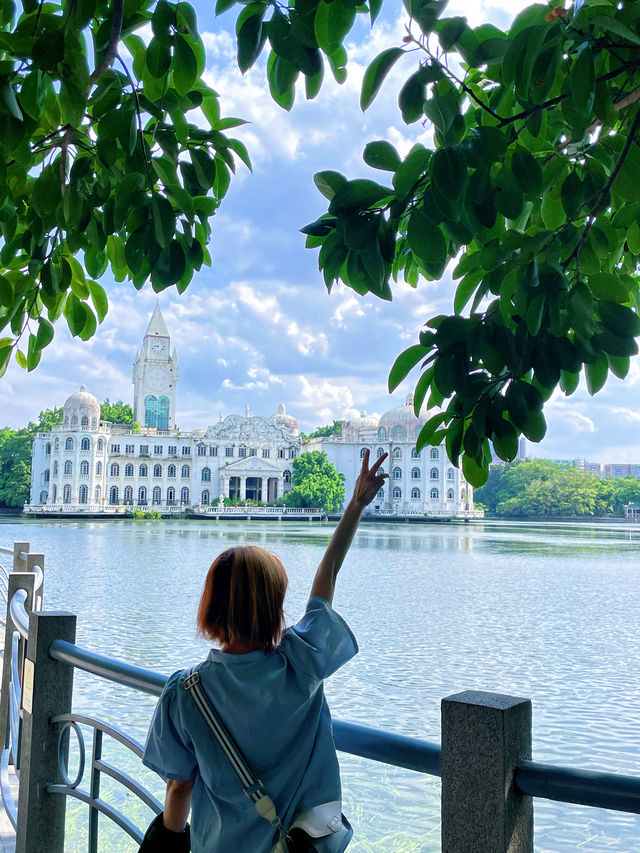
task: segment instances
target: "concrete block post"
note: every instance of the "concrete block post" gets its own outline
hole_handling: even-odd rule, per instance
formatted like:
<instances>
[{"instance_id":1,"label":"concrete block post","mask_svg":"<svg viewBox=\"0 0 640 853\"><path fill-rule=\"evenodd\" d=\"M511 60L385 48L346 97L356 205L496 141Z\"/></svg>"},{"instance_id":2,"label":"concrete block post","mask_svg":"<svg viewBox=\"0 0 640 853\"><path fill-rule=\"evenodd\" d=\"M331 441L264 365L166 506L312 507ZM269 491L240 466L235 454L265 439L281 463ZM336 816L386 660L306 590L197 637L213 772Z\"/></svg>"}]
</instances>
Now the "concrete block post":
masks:
<instances>
[{"instance_id":1,"label":"concrete block post","mask_svg":"<svg viewBox=\"0 0 640 853\"><path fill-rule=\"evenodd\" d=\"M17 590L22 589L26 590L27 596L25 607L28 612L32 609L31 604L33 600L34 588L34 577L33 573L11 572L8 576L7 608L4 637L4 648L0 697L0 737L3 749L9 745L9 729L8 725L10 693L9 688L11 676L12 650L12 640L15 627L10 614L10 601ZM19 660L19 671L22 671L21 660Z\"/></svg>"},{"instance_id":2,"label":"concrete block post","mask_svg":"<svg viewBox=\"0 0 640 853\"><path fill-rule=\"evenodd\" d=\"M30 547L30 542L14 542L13 561L13 565L12 570L15 572L20 572L25 571L25 561L21 555L24 553L29 553Z\"/></svg>"},{"instance_id":3,"label":"concrete block post","mask_svg":"<svg viewBox=\"0 0 640 853\"><path fill-rule=\"evenodd\" d=\"M66 798L58 794L48 794L45 787L60 780L58 760L58 728L49 724L51 716L71 712L73 681L73 668L51 658L48 653L52 641L57 638L75 643L76 615L64 612L31 613L30 620L27 660L33 662L33 690L31 700L31 713L27 708L29 698L23 695L23 712L22 749L18 807L18 826L16 836L16 853L63 853Z\"/></svg>"},{"instance_id":4,"label":"concrete block post","mask_svg":"<svg viewBox=\"0 0 640 853\"><path fill-rule=\"evenodd\" d=\"M43 580L39 589L34 592L31 610L38 610L42 609L42 604L44 592L44 580L45 558L44 553L32 553L30 552L27 554L26 567L23 571L33 572L35 567L39 567L43 574Z\"/></svg>"},{"instance_id":5,"label":"concrete block post","mask_svg":"<svg viewBox=\"0 0 640 853\"><path fill-rule=\"evenodd\" d=\"M441 705L442 733L442 853L533 853L533 798L520 796L515 790L514 773L518 760L531 758L531 742L532 707L531 700L479 691L466 691L443 699Z\"/></svg>"}]
</instances>

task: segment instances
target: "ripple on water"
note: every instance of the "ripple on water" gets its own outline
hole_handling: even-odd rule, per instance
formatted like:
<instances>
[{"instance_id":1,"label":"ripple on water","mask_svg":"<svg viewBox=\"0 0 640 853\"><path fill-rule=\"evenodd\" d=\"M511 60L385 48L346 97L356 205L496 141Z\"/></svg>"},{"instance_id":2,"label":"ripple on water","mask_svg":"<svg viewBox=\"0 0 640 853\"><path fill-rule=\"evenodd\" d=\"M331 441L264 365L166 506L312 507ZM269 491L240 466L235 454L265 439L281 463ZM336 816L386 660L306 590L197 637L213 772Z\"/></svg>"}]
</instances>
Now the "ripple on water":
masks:
<instances>
[{"instance_id":1,"label":"ripple on water","mask_svg":"<svg viewBox=\"0 0 640 853\"><path fill-rule=\"evenodd\" d=\"M538 761L640 775L640 599L637 595L640 551L640 528L608 525L488 523L480 525L362 525L340 576L335 606L347 618L359 641L361 653L326 684L334 717L439 741L441 697L474 688L532 697L534 709L534 756ZM194 638L194 618L204 575L213 557L228 544L249 541L279 553L291 577L286 609L291 622L301 613L314 572L331 533L331 525L221 524L201 522L3 522L3 544L14 539L31 541L33 549L46 552L46 605L79 613L79 644L167 673L205 656L207 646ZM342 755L345 807L356 827L356 838L349 850L432 853L439 850L439 781L433 778ZM538 800L535 807L536 853L594 852L639 853L640 817ZM143 740L155 700L78 673L73 707L105 717ZM86 846L86 808L70 803L68 853L84 853ZM104 795L143 825L149 821L148 811L109 783ZM135 846L101 822L101 851L133 853ZM163 784L125 756L116 756L160 796Z\"/></svg>"}]
</instances>

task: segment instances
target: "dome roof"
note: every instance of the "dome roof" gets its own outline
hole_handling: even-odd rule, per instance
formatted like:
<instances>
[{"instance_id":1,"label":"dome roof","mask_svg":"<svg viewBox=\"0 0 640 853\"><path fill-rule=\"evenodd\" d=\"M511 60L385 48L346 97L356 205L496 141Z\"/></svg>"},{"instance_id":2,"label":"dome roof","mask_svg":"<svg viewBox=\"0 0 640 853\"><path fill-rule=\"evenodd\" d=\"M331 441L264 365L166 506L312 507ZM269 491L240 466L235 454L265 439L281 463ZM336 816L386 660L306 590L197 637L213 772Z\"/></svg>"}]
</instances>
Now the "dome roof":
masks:
<instances>
[{"instance_id":1,"label":"dome roof","mask_svg":"<svg viewBox=\"0 0 640 853\"><path fill-rule=\"evenodd\" d=\"M279 403L277 414L271 416L269 420L273 425L284 427L294 434L299 434L299 425L295 418L290 415L286 414L286 408L284 403Z\"/></svg>"},{"instance_id":2,"label":"dome roof","mask_svg":"<svg viewBox=\"0 0 640 853\"><path fill-rule=\"evenodd\" d=\"M347 425L351 428L357 429L368 428L376 428L378 425L378 417L367 415L366 411L361 411L359 417L353 418L349 420Z\"/></svg>"},{"instance_id":3,"label":"dome roof","mask_svg":"<svg viewBox=\"0 0 640 853\"><path fill-rule=\"evenodd\" d=\"M100 404L96 397L86 391L84 384L80 389L81 390L71 395L64 403L64 420L66 426L74 417L80 420L85 416L91 419L95 419L95 426L99 420L101 408Z\"/></svg>"},{"instance_id":4,"label":"dome roof","mask_svg":"<svg viewBox=\"0 0 640 853\"><path fill-rule=\"evenodd\" d=\"M406 399L405 405L393 408L384 413L381 417L378 426L386 429L389 437L393 437L392 431L394 427L403 427L406 431L407 437L413 437L418 426L422 426L426 421L426 416L422 411L419 417L414 414L413 401L413 395L409 394Z\"/></svg>"}]
</instances>

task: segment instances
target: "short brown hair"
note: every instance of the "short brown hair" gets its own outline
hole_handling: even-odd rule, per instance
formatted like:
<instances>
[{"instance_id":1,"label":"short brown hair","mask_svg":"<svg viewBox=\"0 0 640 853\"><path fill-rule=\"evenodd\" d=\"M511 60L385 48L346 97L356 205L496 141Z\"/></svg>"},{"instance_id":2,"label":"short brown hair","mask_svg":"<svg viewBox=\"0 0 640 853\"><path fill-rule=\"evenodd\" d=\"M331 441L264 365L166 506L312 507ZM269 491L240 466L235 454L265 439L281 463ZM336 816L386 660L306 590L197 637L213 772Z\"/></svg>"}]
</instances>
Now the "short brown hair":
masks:
<instances>
[{"instance_id":1,"label":"short brown hair","mask_svg":"<svg viewBox=\"0 0 640 853\"><path fill-rule=\"evenodd\" d=\"M272 650L279 642L284 626L283 603L288 581L287 575L281 562L275 555L258 546L237 546L223 551L213 562L208 571L197 614L198 633L205 637L225 645L238 640L247 641L266 651Z\"/></svg>"}]
</instances>

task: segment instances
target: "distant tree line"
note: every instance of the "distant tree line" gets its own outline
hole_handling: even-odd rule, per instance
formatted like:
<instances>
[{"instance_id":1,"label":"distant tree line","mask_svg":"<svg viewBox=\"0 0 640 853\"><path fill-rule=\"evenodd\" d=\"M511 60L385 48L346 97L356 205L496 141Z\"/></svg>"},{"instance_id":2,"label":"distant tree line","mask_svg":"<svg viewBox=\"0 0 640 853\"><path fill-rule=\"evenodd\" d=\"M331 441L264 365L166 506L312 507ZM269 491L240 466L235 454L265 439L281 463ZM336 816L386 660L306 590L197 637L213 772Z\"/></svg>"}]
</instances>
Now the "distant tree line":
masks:
<instances>
[{"instance_id":1,"label":"distant tree line","mask_svg":"<svg viewBox=\"0 0 640 853\"><path fill-rule=\"evenodd\" d=\"M625 503L640 502L640 480L632 477L618 478L601 478L590 472L582 471L578 467L541 459L534 459L490 466L488 482L474 492L475 503L491 514L506 517L598 517L610 515L623 516Z\"/></svg>"},{"instance_id":2,"label":"distant tree line","mask_svg":"<svg viewBox=\"0 0 640 853\"><path fill-rule=\"evenodd\" d=\"M301 438L304 440L320 437L327 437L331 435L341 435L343 427L343 420L334 420L332 424L319 427L309 434L301 433Z\"/></svg>"},{"instance_id":3,"label":"distant tree line","mask_svg":"<svg viewBox=\"0 0 640 853\"><path fill-rule=\"evenodd\" d=\"M41 411L37 422L29 422L27 426L16 430L9 427L0 427L0 507L20 507L29 500L31 475L31 452L34 436L39 432L49 432L53 426L61 424L63 420L63 407L56 407ZM124 424L133 423L133 414L131 406L119 400L112 404L108 397L101 406L101 419Z\"/></svg>"}]
</instances>

